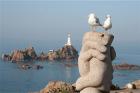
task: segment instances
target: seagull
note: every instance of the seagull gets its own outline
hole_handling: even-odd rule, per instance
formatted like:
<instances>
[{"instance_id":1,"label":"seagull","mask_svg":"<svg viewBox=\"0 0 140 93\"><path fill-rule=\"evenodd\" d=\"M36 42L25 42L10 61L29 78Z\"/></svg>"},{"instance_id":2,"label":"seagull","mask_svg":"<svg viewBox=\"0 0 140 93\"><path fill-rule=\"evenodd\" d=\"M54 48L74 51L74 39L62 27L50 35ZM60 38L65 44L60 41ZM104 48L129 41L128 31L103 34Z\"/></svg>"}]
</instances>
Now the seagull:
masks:
<instances>
[{"instance_id":1,"label":"seagull","mask_svg":"<svg viewBox=\"0 0 140 93\"><path fill-rule=\"evenodd\" d=\"M109 14L108 16L107 14L106 19L104 22L103 26L102 26L106 31L112 28L111 16Z\"/></svg>"},{"instance_id":2,"label":"seagull","mask_svg":"<svg viewBox=\"0 0 140 93\"><path fill-rule=\"evenodd\" d=\"M98 17L93 13L89 14L88 18L89 16L88 22L90 26L93 31L96 31L96 27L99 26L101 26L99 19L100 18L96 18Z\"/></svg>"}]
</instances>

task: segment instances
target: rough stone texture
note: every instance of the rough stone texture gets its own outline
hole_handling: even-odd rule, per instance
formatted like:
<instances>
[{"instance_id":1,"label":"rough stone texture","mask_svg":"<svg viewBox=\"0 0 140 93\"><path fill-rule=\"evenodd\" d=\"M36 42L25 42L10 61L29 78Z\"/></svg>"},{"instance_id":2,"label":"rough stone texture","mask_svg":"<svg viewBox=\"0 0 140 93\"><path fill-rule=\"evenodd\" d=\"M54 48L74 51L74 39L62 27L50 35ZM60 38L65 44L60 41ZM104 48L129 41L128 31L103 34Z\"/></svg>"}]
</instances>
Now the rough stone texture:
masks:
<instances>
[{"instance_id":1,"label":"rough stone texture","mask_svg":"<svg viewBox=\"0 0 140 93\"><path fill-rule=\"evenodd\" d=\"M75 91L72 85L61 81L52 81L50 82L49 82L47 86L38 93L75 93Z\"/></svg>"},{"instance_id":2,"label":"rough stone texture","mask_svg":"<svg viewBox=\"0 0 140 93\"><path fill-rule=\"evenodd\" d=\"M81 91L79 92L82 93L102 93L104 92L108 93L110 91L110 87L112 83L113 76L113 72L112 61L116 56L115 50L114 49L111 45L112 42L114 38L114 36L110 34L103 32L86 32L83 38L82 47L80 53L80 55L78 59L78 64L80 76L76 82L76 89Z\"/></svg>"}]
</instances>

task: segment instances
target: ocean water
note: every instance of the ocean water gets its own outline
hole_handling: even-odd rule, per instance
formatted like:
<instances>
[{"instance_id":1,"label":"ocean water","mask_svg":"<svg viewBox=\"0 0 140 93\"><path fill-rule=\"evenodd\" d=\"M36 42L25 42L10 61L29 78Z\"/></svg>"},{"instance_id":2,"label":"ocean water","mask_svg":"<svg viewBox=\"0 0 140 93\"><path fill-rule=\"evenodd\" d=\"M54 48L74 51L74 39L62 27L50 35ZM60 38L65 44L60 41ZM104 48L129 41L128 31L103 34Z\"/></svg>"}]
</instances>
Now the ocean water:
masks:
<instances>
[{"instance_id":1,"label":"ocean water","mask_svg":"<svg viewBox=\"0 0 140 93\"><path fill-rule=\"evenodd\" d=\"M59 80L64 81L69 83L73 83L76 81L79 76L79 74L77 66L77 62L73 61L74 62L62 62L58 61L54 62L47 62L49 61L43 62L34 62L30 64L34 65L39 64L39 65L44 66L44 68L39 70L35 69L32 69L24 70L20 68L20 64L18 64L7 62L0 60L0 93L26 93L31 92L38 91L44 87L46 86L49 81ZM135 70L131 71L127 70L118 70L114 72L114 76L113 83L114 83L120 86L124 86L127 83L135 80L140 79L140 70ZM140 65L140 55L120 55L120 57L116 58L117 59L113 61L114 64L123 63L128 63Z\"/></svg>"}]
</instances>

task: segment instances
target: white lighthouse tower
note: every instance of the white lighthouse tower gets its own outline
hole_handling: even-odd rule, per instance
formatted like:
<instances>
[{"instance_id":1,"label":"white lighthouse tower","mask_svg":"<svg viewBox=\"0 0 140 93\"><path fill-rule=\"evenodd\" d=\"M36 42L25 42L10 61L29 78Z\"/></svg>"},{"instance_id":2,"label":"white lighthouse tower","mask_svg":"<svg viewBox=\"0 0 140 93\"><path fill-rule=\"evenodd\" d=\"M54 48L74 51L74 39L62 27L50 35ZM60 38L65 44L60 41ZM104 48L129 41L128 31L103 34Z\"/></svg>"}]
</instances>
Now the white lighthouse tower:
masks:
<instances>
[{"instance_id":1,"label":"white lighthouse tower","mask_svg":"<svg viewBox=\"0 0 140 93\"><path fill-rule=\"evenodd\" d=\"M71 46L71 35L72 34L68 33L67 43L64 45Z\"/></svg>"}]
</instances>

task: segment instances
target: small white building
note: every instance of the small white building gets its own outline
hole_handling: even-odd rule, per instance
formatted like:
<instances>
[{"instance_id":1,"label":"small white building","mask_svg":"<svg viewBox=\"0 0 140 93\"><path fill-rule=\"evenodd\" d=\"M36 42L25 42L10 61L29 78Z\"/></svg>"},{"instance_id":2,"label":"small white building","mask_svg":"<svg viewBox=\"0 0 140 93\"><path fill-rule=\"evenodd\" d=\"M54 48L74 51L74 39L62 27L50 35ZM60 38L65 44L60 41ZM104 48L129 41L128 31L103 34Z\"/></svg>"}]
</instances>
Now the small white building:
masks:
<instances>
[{"instance_id":1,"label":"small white building","mask_svg":"<svg viewBox=\"0 0 140 93\"><path fill-rule=\"evenodd\" d=\"M68 33L67 43L64 45L71 46L72 45L71 40L71 35L72 34Z\"/></svg>"},{"instance_id":2,"label":"small white building","mask_svg":"<svg viewBox=\"0 0 140 93\"><path fill-rule=\"evenodd\" d=\"M53 48L52 50L49 50L49 52L54 52Z\"/></svg>"}]
</instances>

